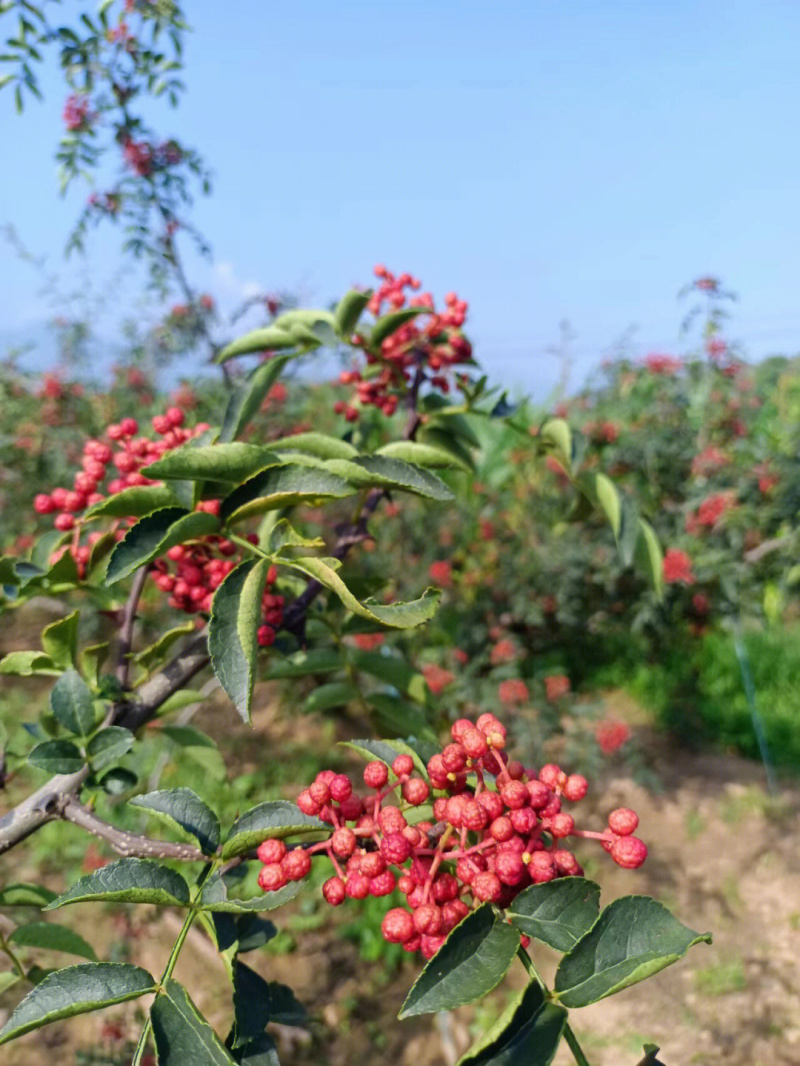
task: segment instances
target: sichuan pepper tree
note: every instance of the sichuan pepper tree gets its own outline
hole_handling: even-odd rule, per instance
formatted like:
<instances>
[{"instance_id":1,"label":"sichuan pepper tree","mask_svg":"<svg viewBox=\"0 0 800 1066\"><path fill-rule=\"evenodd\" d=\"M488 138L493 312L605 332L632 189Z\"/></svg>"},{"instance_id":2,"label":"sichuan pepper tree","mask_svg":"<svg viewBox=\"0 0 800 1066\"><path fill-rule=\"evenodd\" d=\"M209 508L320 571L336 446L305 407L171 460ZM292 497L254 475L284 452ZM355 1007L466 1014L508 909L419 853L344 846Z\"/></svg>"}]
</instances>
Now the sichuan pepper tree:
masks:
<instances>
[{"instance_id":1,"label":"sichuan pepper tree","mask_svg":"<svg viewBox=\"0 0 800 1066\"><path fill-rule=\"evenodd\" d=\"M451 498L474 447L473 419L506 416L509 406L486 390L462 328L467 307L453 294L439 312L410 277L380 269L378 291L350 291L332 311L290 311L221 351L220 360L267 352L229 399L218 425L188 425L184 410L170 407L147 430L125 418L86 443L74 482L37 495L33 507L53 528L38 539L29 556L0 559L3 613L14 612L38 595L59 596L72 610L42 630L40 648L9 653L0 663L2 674L55 678L42 720L6 753L6 773L50 775L0 820L0 851L21 847L48 823L68 823L105 842L123 858L88 873L60 894L30 883L0 889L0 905L33 908L35 920L18 922L0 943L10 965L3 984L26 993L0 1032L2 1043L58 1019L150 995L154 996L132 1063L143 1063L152 1040L161 1064L277 1062L270 1021L302 1022L304 1012L290 989L261 978L240 956L275 934L264 917L297 895L318 854L333 865L322 894L330 905L401 891L380 924L383 937L429 959L400 1012L405 1017L480 1000L520 958L528 984L462 1062L551 1061L563 1038L579 1064L588 1062L568 1021L568 1010L597 1001L663 968L707 936L685 928L653 899L627 896L600 910L598 886L585 878L571 842L594 839L620 865L635 870L647 856L633 810L617 809L602 827L586 826L567 809L585 796L588 781L553 764L526 767L506 751L506 726L492 711L451 723L449 743L437 747L437 722L404 717L406 704L396 704L391 739L350 742L367 759L362 788L346 775L325 769L291 801L261 801L224 826L208 801L186 786L149 791L136 775L137 751L145 741L170 744L170 724L183 702L200 698L188 685L209 669L246 722L258 676L319 677L344 666L352 644L317 644L320 632L363 634L348 676L362 671L385 684L364 689L361 701L378 709L410 665L370 651L370 634L424 625L435 613L440 593L433 587L404 602L361 593L356 550L370 540L370 523L382 507L395 514L405 493L434 505ZM309 431L258 442L247 428L291 360L327 344L352 352L340 435ZM179 910L184 923L158 977L131 963L98 961L93 947L69 927L38 917L76 902L142 902ZM173 972L191 927L201 928L218 949L232 984L232 1023L224 1039L213 1031ZM191 842L160 838L114 824L120 795L126 807L168 823ZM190 619L163 627L155 643L141 648L137 620L154 596L165 598L166 613ZM609 478L598 475L579 486L621 534L621 503ZM571 441L566 423L551 419L538 434L542 455L554 454L569 468ZM563 954L552 990L545 985L526 949L533 938ZM68 950L90 961L47 970L26 960L34 948ZM651 529L638 518L634 532L657 578L662 563ZM100 611L117 624L105 641L87 638ZM242 899L241 873L256 867L262 893Z\"/></svg>"}]
</instances>

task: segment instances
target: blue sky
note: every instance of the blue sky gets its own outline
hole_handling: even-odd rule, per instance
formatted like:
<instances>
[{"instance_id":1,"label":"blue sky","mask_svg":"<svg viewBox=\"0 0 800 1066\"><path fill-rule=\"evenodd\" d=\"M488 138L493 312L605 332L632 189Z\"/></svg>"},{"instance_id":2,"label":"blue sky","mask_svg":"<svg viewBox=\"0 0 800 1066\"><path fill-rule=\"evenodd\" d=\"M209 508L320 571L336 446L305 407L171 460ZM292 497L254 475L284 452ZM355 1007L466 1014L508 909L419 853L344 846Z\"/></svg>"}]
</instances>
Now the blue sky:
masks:
<instances>
[{"instance_id":1,"label":"blue sky","mask_svg":"<svg viewBox=\"0 0 800 1066\"><path fill-rule=\"evenodd\" d=\"M375 262L417 274L438 296L453 288L471 303L469 327L480 360L495 380L542 396L558 377L558 360L548 349L558 342L560 321L571 323L574 385L632 325L631 353L679 350L679 288L695 277L712 273L741 295L730 328L751 356L800 350L796 280L800 275L800 142L795 134L800 92L800 6L791 0L689 2L556 0L408 0L404 3L242 0L231 3L191 0L185 5L194 30L187 47L186 94L179 110L165 115L158 127L201 149L215 174L213 195L197 204L194 220L213 245L215 265L190 261L191 276L229 307L255 288L295 290L308 303L326 304L355 282L368 283ZM75 261L60 263L59 251L88 190L58 198L53 159L64 93L54 75L45 77L46 104L31 104L19 120L6 93L0 93L0 125L11 150L4 163L0 223L13 222L24 242L62 276L63 287L86 284ZM36 276L0 242L0 337L33 334L49 312ZM90 279L101 292L118 265L118 234L109 226L92 237ZM127 273L113 312L139 299L138 286Z\"/></svg>"}]
</instances>

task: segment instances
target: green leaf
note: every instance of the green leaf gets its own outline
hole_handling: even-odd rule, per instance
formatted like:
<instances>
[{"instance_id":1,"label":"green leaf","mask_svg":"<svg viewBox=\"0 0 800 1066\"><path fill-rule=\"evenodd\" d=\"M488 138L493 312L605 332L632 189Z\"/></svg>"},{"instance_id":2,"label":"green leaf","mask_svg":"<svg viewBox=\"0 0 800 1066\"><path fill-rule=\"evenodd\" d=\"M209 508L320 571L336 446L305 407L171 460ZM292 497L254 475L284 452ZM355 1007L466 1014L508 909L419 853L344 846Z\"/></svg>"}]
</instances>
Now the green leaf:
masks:
<instances>
[{"instance_id":1,"label":"green leaf","mask_svg":"<svg viewBox=\"0 0 800 1066\"><path fill-rule=\"evenodd\" d=\"M430 959L409 992L398 1016L402 1019L421 1014L451 1009L481 999L497 985L509 969L519 947L519 932L500 918L489 903L480 906L455 927L434 957Z\"/></svg>"},{"instance_id":2,"label":"green leaf","mask_svg":"<svg viewBox=\"0 0 800 1066\"><path fill-rule=\"evenodd\" d=\"M223 862L257 847L260 843L269 838L285 839L290 836L304 836L328 829L327 824L315 817L304 814L297 805L288 801L280 800L261 803L238 818L234 823L222 850Z\"/></svg>"},{"instance_id":3,"label":"green leaf","mask_svg":"<svg viewBox=\"0 0 800 1066\"><path fill-rule=\"evenodd\" d=\"M20 946L63 952L79 956L97 962L97 957L93 947L85 939L72 929L50 922L36 922L26 925L18 926L7 939Z\"/></svg>"},{"instance_id":4,"label":"green leaf","mask_svg":"<svg viewBox=\"0 0 800 1066\"><path fill-rule=\"evenodd\" d=\"M393 628L413 628L429 620L436 613L441 595L441 589L429 588L416 600L385 605L367 601L361 603L349 589L330 564L325 559L308 557L298 560L286 560L284 565L305 573L335 593L347 608L360 616Z\"/></svg>"},{"instance_id":5,"label":"green leaf","mask_svg":"<svg viewBox=\"0 0 800 1066\"><path fill-rule=\"evenodd\" d=\"M70 741L64 740L49 740L36 745L28 756L28 763L51 774L74 774L83 768L85 761L78 747Z\"/></svg>"},{"instance_id":6,"label":"green leaf","mask_svg":"<svg viewBox=\"0 0 800 1066\"><path fill-rule=\"evenodd\" d=\"M428 471L397 458L377 454L370 456L361 456L351 461L369 475L370 483L375 485L409 492L418 496L442 502L452 501L454 494L442 480Z\"/></svg>"},{"instance_id":7,"label":"green leaf","mask_svg":"<svg viewBox=\"0 0 800 1066\"><path fill-rule=\"evenodd\" d=\"M269 667L264 676L267 680L289 679L327 673L341 669L343 665L343 657L339 650L331 648L313 648L308 651L298 651L283 660L275 658L270 659Z\"/></svg>"},{"instance_id":8,"label":"green leaf","mask_svg":"<svg viewBox=\"0 0 800 1066\"><path fill-rule=\"evenodd\" d=\"M261 446L235 441L198 447L188 445L172 450L142 471L148 477L179 480L205 480L238 484L267 467L276 465L278 461L273 451Z\"/></svg>"},{"instance_id":9,"label":"green leaf","mask_svg":"<svg viewBox=\"0 0 800 1066\"><path fill-rule=\"evenodd\" d=\"M224 780L226 776L226 767L216 744L210 737L193 727L189 726L181 726L167 725L162 728L162 734L166 736L183 750L187 756L197 763L214 779L220 781Z\"/></svg>"},{"instance_id":10,"label":"green leaf","mask_svg":"<svg viewBox=\"0 0 800 1066\"><path fill-rule=\"evenodd\" d=\"M380 652L356 650L350 654L351 663L359 670L366 672L395 688L400 692L409 693L414 686L416 679L423 677L405 659L398 655Z\"/></svg>"},{"instance_id":11,"label":"green leaf","mask_svg":"<svg viewBox=\"0 0 800 1066\"><path fill-rule=\"evenodd\" d=\"M214 595L208 633L208 644L212 668L220 683L245 721L250 721L250 707L255 677L256 656L258 651L257 632L262 623L261 604L269 563L266 559L257 560L251 559L242 563L228 574Z\"/></svg>"},{"instance_id":12,"label":"green leaf","mask_svg":"<svg viewBox=\"0 0 800 1066\"><path fill-rule=\"evenodd\" d=\"M64 727L77 736L87 736L95 726L96 716L92 693L78 673L74 670L69 670L62 675L55 684L50 695L50 707L55 717Z\"/></svg>"},{"instance_id":13,"label":"green leaf","mask_svg":"<svg viewBox=\"0 0 800 1066\"><path fill-rule=\"evenodd\" d=\"M341 707L359 699L360 693L358 688L351 683L343 681L329 683L318 686L305 700L303 706L304 713L318 713L329 710L335 707Z\"/></svg>"},{"instance_id":14,"label":"green leaf","mask_svg":"<svg viewBox=\"0 0 800 1066\"><path fill-rule=\"evenodd\" d=\"M150 1015L157 1052L159 1066L231 1066L235 1061L197 1009L184 988L173 979L169 978L152 1004Z\"/></svg>"},{"instance_id":15,"label":"green leaf","mask_svg":"<svg viewBox=\"0 0 800 1066\"><path fill-rule=\"evenodd\" d=\"M275 517L275 512L267 514L263 521L263 528L261 543L265 551L272 556L283 554L294 555L306 553L310 550L325 548L325 540L321 537L306 537L301 534L291 525L287 519L282 519L272 522Z\"/></svg>"},{"instance_id":16,"label":"green leaf","mask_svg":"<svg viewBox=\"0 0 800 1066\"><path fill-rule=\"evenodd\" d=\"M39 651L28 650L11 652L0 660L0 675L33 676L38 675L59 676L62 671L53 661L50 657Z\"/></svg>"},{"instance_id":17,"label":"green leaf","mask_svg":"<svg viewBox=\"0 0 800 1066\"><path fill-rule=\"evenodd\" d=\"M363 290L351 289L340 300L334 312L333 319L333 327L338 336L348 343L372 295L372 290Z\"/></svg>"},{"instance_id":18,"label":"green leaf","mask_svg":"<svg viewBox=\"0 0 800 1066\"><path fill-rule=\"evenodd\" d=\"M250 913L258 913L280 908L299 894L303 887L302 882L290 882L281 889L247 900L229 900L224 892L221 896L217 890L220 881L206 883L201 896L202 910L215 913L243 914ZM220 898L211 898L218 895Z\"/></svg>"},{"instance_id":19,"label":"green leaf","mask_svg":"<svg viewBox=\"0 0 800 1066\"><path fill-rule=\"evenodd\" d=\"M42 648L57 666L64 670L76 666L78 639L79 611L75 610L64 618L50 624L43 629L41 635Z\"/></svg>"},{"instance_id":20,"label":"green leaf","mask_svg":"<svg viewBox=\"0 0 800 1066\"><path fill-rule=\"evenodd\" d=\"M87 753L93 770L98 771L109 765L127 753L133 746L135 742L135 737L129 730L118 726L110 726L101 730L92 737L87 746Z\"/></svg>"},{"instance_id":21,"label":"green leaf","mask_svg":"<svg viewBox=\"0 0 800 1066\"><path fill-rule=\"evenodd\" d=\"M414 307L391 312L378 318L375 323L369 335L369 347L373 349L380 346L383 340L387 338L403 325L422 314L432 314L429 308Z\"/></svg>"},{"instance_id":22,"label":"green leaf","mask_svg":"<svg viewBox=\"0 0 800 1066\"><path fill-rule=\"evenodd\" d=\"M554 454L564 468L566 473L570 474L572 470L573 452L574 445L571 430L568 423L562 419L551 419L542 426L540 433L540 439Z\"/></svg>"},{"instance_id":23,"label":"green leaf","mask_svg":"<svg viewBox=\"0 0 800 1066\"><path fill-rule=\"evenodd\" d=\"M662 904L646 896L628 896L615 901L605 908L592 928L561 961L556 974L555 990L561 1003L567 1007L581 1007L597 1001L654 974L684 956L690 947L700 942L711 943L711 935L696 933L679 923Z\"/></svg>"},{"instance_id":24,"label":"green leaf","mask_svg":"<svg viewBox=\"0 0 800 1066\"><path fill-rule=\"evenodd\" d=\"M133 517L140 518L166 507L174 506L178 502L172 488L162 485L130 486L88 508L86 518L101 517Z\"/></svg>"},{"instance_id":25,"label":"green leaf","mask_svg":"<svg viewBox=\"0 0 800 1066\"><path fill-rule=\"evenodd\" d=\"M216 517L205 512L189 512L179 507L168 507L141 518L128 532L123 540L118 543L110 558L104 584L112 584L128 576L141 567L174 546L190 540L217 532L221 525Z\"/></svg>"},{"instance_id":26,"label":"green leaf","mask_svg":"<svg viewBox=\"0 0 800 1066\"><path fill-rule=\"evenodd\" d=\"M237 1062L242 1066L280 1066L279 1060L275 1043L269 1035L265 1033L241 1048L237 1055Z\"/></svg>"},{"instance_id":27,"label":"green leaf","mask_svg":"<svg viewBox=\"0 0 800 1066\"><path fill-rule=\"evenodd\" d=\"M408 754L412 756L416 767L420 774L427 778L427 770L424 762L415 749L403 741L398 739L390 741L377 741L367 739L341 742L341 746L349 748L357 752L369 761L374 760L380 760L390 767L399 754Z\"/></svg>"},{"instance_id":28,"label":"green leaf","mask_svg":"<svg viewBox=\"0 0 800 1066\"><path fill-rule=\"evenodd\" d=\"M271 510L287 507L303 502L312 505L327 499L345 498L355 494L356 488L347 480L327 470L296 464L284 464L266 469L235 489L222 501L221 514L224 521L236 521Z\"/></svg>"},{"instance_id":29,"label":"green leaf","mask_svg":"<svg viewBox=\"0 0 800 1066\"><path fill-rule=\"evenodd\" d=\"M619 540L622 518L622 510L620 496L614 484L605 474L600 473L595 476L595 490L598 501L611 526L615 539Z\"/></svg>"},{"instance_id":30,"label":"green leaf","mask_svg":"<svg viewBox=\"0 0 800 1066\"><path fill-rule=\"evenodd\" d=\"M21 980L21 976L13 971L9 971L0 972L0 995L4 994L10 988Z\"/></svg>"},{"instance_id":31,"label":"green leaf","mask_svg":"<svg viewBox=\"0 0 800 1066\"><path fill-rule=\"evenodd\" d=\"M352 444L339 438L316 432L307 432L285 436L265 446L271 450L286 453L296 452L313 456L323 459L352 459L359 455L358 451Z\"/></svg>"},{"instance_id":32,"label":"green leaf","mask_svg":"<svg viewBox=\"0 0 800 1066\"><path fill-rule=\"evenodd\" d=\"M659 599L663 598L664 583L663 576L663 557L658 537L650 525L644 519L639 519L640 538L637 544L636 555L640 564L647 573L653 585L655 592Z\"/></svg>"},{"instance_id":33,"label":"green leaf","mask_svg":"<svg viewBox=\"0 0 800 1066\"><path fill-rule=\"evenodd\" d=\"M6 907L17 906L34 906L38 908L43 908L56 897L56 893L49 889L39 885L23 883L13 883L0 888L0 906Z\"/></svg>"},{"instance_id":34,"label":"green leaf","mask_svg":"<svg viewBox=\"0 0 800 1066\"><path fill-rule=\"evenodd\" d=\"M550 1066L557 1051L567 1019L567 1010L553 1003L546 1003L540 986L534 981L517 994L498 1019L460 1060L458 1066Z\"/></svg>"},{"instance_id":35,"label":"green leaf","mask_svg":"<svg viewBox=\"0 0 800 1066\"><path fill-rule=\"evenodd\" d=\"M284 368L287 362L286 357L275 357L258 366L249 374L244 383L234 390L228 401L219 438L222 443L233 441L259 410L264 399Z\"/></svg>"},{"instance_id":36,"label":"green leaf","mask_svg":"<svg viewBox=\"0 0 800 1066\"><path fill-rule=\"evenodd\" d=\"M216 357L215 362L221 363L231 358L253 352L276 351L295 347L296 343L291 334L285 330L273 326L269 326L252 331L223 348Z\"/></svg>"},{"instance_id":37,"label":"green leaf","mask_svg":"<svg viewBox=\"0 0 800 1066\"><path fill-rule=\"evenodd\" d=\"M235 1049L248 1043L261 1034L269 1022L293 1026L305 1026L308 1022L306 1011L296 999L291 989L277 982L268 982L251 968L236 960L233 973L235 1022L232 1046Z\"/></svg>"},{"instance_id":38,"label":"green leaf","mask_svg":"<svg viewBox=\"0 0 800 1066\"><path fill-rule=\"evenodd\" d=\"M533 885L523 890L506 910L507 916L521 932L541 941L562 952L569 951L588 931L596 920L599 913L600 887L593 882L580 877L568 877L541 884Z\"/></svg>"},{"instance_id":39,"label":"green leaf","mask_svg":"<svg viewBox=\"0 0 800 1066\"><path fill-rule=\"evenodd\" d=\"M418 705L394 693L386 692L373 692L365 699L372 709L377 723L383 735L393 737L404 737L412 734L430 739L437 739L424 710Z\"/></svg>"},{"instance_id":40,"label":"green leaf","mask_svg":"<svg viewBox=\"0 0 800 1066\"><path fill-rule=\"evenodd\" d=\"M216 815L193 790L183 787L152 792L135 797L130 801L133 806L141 807L169 824L177 827L197 840L205 854L213 854L219 845L220 837L219 821Z\"/></svg>"},{"instance_id":41,"label":"green leaf","mask_svg":"<svg viewBox=\"0 0 800 1066\"><path fill-rule=\"evenodd\" d=\"M377 449L375 454L397 459L422 468L443 468L456 466L469 470L471 465L464 462L463 458L452 451L431 444L415 441L393 441Z\"/></svg>"},{"instance_id":42,"label":"green leaf","mask_svg":"<svg viewBox=\"0 0 800 1066\"><path fill-rule=\"evenodd\" d=\"M184 623L172 628L160 636L155 642L133 656L133 661L148 671L163 661L169 651L178 641L192 633L196 633L196 626L194 620L189 620Z\"/></svg>"},{"instance_id":43,"label":"green leaf","mask_svg":"<svg viewBox=\"0 0 800 1066\"><path fill-rule=\"evenodd\" d=\"M92 1011L133 999L156 990L155 980L147 971L135 965L119 963L86 963L62 969L48 975L22 1000L0 1032L0 1043L4 1043L56 1020Z\"/></svg>"},{"instance_id":44,"label":"green leaf","mask_svg":"<svg viewBox=\"0 0 800 1066\"><path fill-rule=\"evenodd\" d=\"M79 656L81 673L97 688L100 682L100 671L107 657L110 645L108 641L87 646L82 649Z\"/></svg>"},{"instance_id":45,"label":"green leaf","mask_svg":"<svg viewBox=\"0 0 800 1066\"><path fill-rule=\"evenodd\" d=\"M107 865L83 877L48 905L47 910L53 910L65 905L94 900L113 900L122 902L185 906L189 905L189 891L187 883L179 873L154 861L136 858L124 858Z\"/></svg>"},{"instance_id":46,"label":"green leaf","mask_svg":"<svg viewBox=\"0 0 800 1066\"><path fill-rule=\"evenodd\" d=\"M111 795L121 795L132 790L137 785L138 779L137 775L132 771L122 767L114 767L105 774L98 782L105 792Z\"/></svg>"}]
</instances>

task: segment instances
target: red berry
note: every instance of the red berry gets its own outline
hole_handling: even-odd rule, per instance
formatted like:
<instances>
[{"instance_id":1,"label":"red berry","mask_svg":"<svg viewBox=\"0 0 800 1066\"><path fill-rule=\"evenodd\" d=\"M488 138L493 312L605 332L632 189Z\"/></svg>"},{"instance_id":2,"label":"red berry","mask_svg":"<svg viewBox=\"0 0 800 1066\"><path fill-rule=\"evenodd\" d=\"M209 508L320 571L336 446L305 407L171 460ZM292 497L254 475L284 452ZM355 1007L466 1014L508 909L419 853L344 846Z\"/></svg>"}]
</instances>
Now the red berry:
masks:
<instances>
[{"instance_id":1,"label":"red berry","mask_svg":"<svg viewBox=\"0 0 800 1066\"><path fill-rule=\"evenodd\" d=\"M345 859L350 857L354 853L357 843L357 839L353 830L347 827L340 827L334 831L331 837L331 848L333 852L337 857Z\"/></svg>"},{"instance_id":2,"label":"red berry","mask_svg":"<svg viewBox=\"0 0 800 1066\"><path fill-rule=\"evenodd\" d=\"M390 870L385 870L380 874L372 878L370 882L370 896L379 897L389 895L394 891L396 883L396 878L394 873Z\"/></svg>"},{"instance_id":3,"label":"red berry","mask_svg":"<svg viewBox=\"0 0 800 1066\"><path fill-rule=\"evenodd\" d=\"M402 832L389 832L382 839L380 845L380 852L387 863L394 865L402 865L410 856L412 852L412 844L403 836Z\"/></svg>"},{"instance_id":4,"label":"red berry","mask_svg":"<svg viewBox=\"0 0 800 1066\"><path fill-rule=\"evenodd\" d=\"M55 509L55 504L49 495L45 494L37 494L34 499L34 510L39 514L45 514L52 513Z\"/></svg>"},{"instance_id":5,"label":"red berry","mask_svg":"<svg viewBox=\"0 0 800 1066\"><path fill-rule=\"evenodd\" d=\"M367 764L363 773L363 778L366 785L372 789L378 790L384 787L388 780L388 768L385 763L378 761L374 761Z\"/></svg>"},{"instance_id":6,"label":"red berry","mask_svg":"<svg viewBox=\"0 0 800 1066\"><path fill-rule=\"evenodd\" d=\"M407 943L415 934L414 921L411 914L403 908L392 908L385 916L381 924L381 931L385 940L391 943Z\"/></svg>"},{"instance_id":7,"label":"red berry","mask_svg":"<svg viewBox=\"0 0 800 1066\"><path fill-rule=\"evenodd\" d=\"M262 867L258 877L258 885L265 891L276 891L285 886L287 882L287 879L280 863L273 863Z\"/></svg>"},{"instance_id":8,"label":"red berry","mask_svg":"<svg viewBox=\"0 0 800 1066\"><path fill-rule=\"evenodd\" d=\"M532 856L527 866L530 877L534 884L547 882L553 880L557 875L555 863L551 854L545 851L536 851Z\"/></svg>"},{"instance_id":9,"label":"red berry","mask_svg":"<svg viewBox=\"0 0 800 1066\"><path fill-rule=\"evenodd\" d=\"M546 826L548 830L554 838L558 839L567 837L571 835L575 826L574 820L571 815L564 813L558 813L547 821Z\"/></svg>"},{"instance_id":10,"label":"red berry","mask_svg":"<svg viewBox=\"0 0 800 1066\"><path fill-rule=\"evenodd\" d=\"M611 847L610 852L612 859L619 865L625 868L632 869L637 868L643 864L647 856L647 847L639 838L632 836L623 836L616 840Z\"/></svg>"},{"instance_id":11,"label":"red berry","mask_svg":"<svg viewBox=\"0 0 800 1066\"><path fill-rule=\"evenodd\" d=\"M296 848L285 855L281 862L281 868L288 881L298 881L303 879L310 871L311 867L311 858L307 852L302 848Z\"/></svg>"},{"instance_id":12,"label":"red berry","mask_svg":"<svg viewBox=\"0 0 800 1066\"><path fill-rule=\"evenodd\" d=\"M430 795L430 788L427 782L420 778L411 778L402 785L401 792L404 800L413 806L418 806L426 802Z\"/></svg>"},{"instance_id":13,"label":"red berry","mask_svg":"<svg viewBox=\"0 0 800 1066\"><path fill-rule=\"evenodd\" d=\"M381 809L378 816L378 822L382 831L386 834L399 833L406 827L407 821L401 810L397 807L391 806L386 806Z\"/></svg>"},{"instance_id":14,"label":"red berry","mask_svg":"<svg viewBox=\"0 0 800 1066\"><path fill-rule=\"evenodd\" d=\"M505 816L500 816L493 821L489 828L489 832L493 840L502 843L509 840L515 835L513 826L509 817Z\"/></svg>"},{"instance_id":15,"label":"red berry","mask_svg":"<svg viewBox=\"0 0 800 1066\"><path fill-rule=\"evenodd\" d=\"M576 774L571 774L567 779L563 787L563 794L569 800L575 802L584 798L588 790L588 781L582 775Z\"/></svg>"},{"instance_id":16,"label":"red berry","mask_svg":"<svg viewBox=\"0 0 800 1066\"><path fill-rule=\"evenodd\" d=\"M502 892L502 884L498 876L494 872L488 871L477 873L473 878L470 886L473 896L478 900L482 902L496 902L500 899Z\"/></svg>"},{"instance_id":17,"label":"red berry","mask_svg":"<svg viewBox=\"0 0 800 1066\"><path fill-rule=\"evenodd\" d=\"M340 803L347 799L352 794L352 783L346 775L342 774L338 774L329 782L330 794L332 799Z\"/></svg>"},{"instance_id":18,"label":"red berry","mask_svg":"<svg viewBox=\"0 0 800 1066\"><path fill-rule=\"evenodd\" d=\"M616 834L620 836L629 836L637 829L639 822L638 816L633 810L626 808L620 808L611 812L608 817L608 824L610 829Z\"/></svg>"},{"instance_id":19,"label":"red berry","mask_svg":"<svg viewBox=\"0 0 800 1066\"><path fill-rule=\"evenodd\" d=\"M401 779L406 777L412 773L414 768L414 764L412 756L408 754L401 754L392 762L392 769L396 776Z\"/></svg>"},{"instance_id":20,"label":"red berry","mask_svg":"<svg viewBox=\"0 0 800 1066\"><path fill-rule=\"evenodd\" d=\"M338 906L342 904L346 898L345 883L340 877L336 876L326 881L323 885L322 890L325 899L331 906Z\"/></svg>"},{"instance_id":21,"label":"red berry","mask_svg":"<svg viewBox=\"0 0 800 1066\"><path fill-rule=\"evenodd\" d=\"M370 893L370 878L365 875L358 873L349 873L345 885L346 894L348 898L359 899L365 899Z\"/></svg>"},{"instance_id":22,"label":"red berry","mask_svg":"<svg viewBox=\"0 0 800 1066\"><path fill-rule=\"evenodd\" d=\"M257 852L258 859L265 864L272 864L279 863L287 853L287 848L284 841L276 838L272 838L265 841L258 847Z\"/></svg>"}]
</instances>

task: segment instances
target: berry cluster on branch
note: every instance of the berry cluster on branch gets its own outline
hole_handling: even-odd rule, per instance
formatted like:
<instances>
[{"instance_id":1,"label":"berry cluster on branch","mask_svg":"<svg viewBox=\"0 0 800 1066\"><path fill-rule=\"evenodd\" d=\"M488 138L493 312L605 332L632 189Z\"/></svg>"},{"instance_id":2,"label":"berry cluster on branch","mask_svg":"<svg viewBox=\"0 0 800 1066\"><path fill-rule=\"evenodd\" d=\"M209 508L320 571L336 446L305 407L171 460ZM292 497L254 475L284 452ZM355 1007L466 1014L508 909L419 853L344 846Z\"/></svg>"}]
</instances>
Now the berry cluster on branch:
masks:
<instances>
[{"instance_id":1,"label":"berry cluster on branch","mask_svg":"<svg viewBox=\"0 0 800 1066\"><path fill-rule=\"evenodd\" d=\"M382 761L369 762L362 775L368 794L356 794L350 777L326 769L296 800L303 813L316 816L334 828L327 841L289 849L281 839L267 839L257 851L263 865L258 885L270 892L309 875L313 855L326 854L336 873L322 886L325 900L336 907L346 900L389 895L397 888L406 896L406 906L392 908L382 921L382 936L430 959L453 928L476 906L487 901L506 908L523 888L584 872L574 854L564 846L568 837L597 839L618 865L631 869L641 866L647 855L646 845L634 835L639 817L627 807L611 812L604 832L577 829L573 815L561 809L564 800L574 804L585 797L589 782L579 774L569 775L555 764L546 764L537 773L506 755L506 729L494 714L486 713L473 722L461 718L451 728L452 741L426 763L428 780L416 773L413 756L400 753L390 768ZM415 811L432 800L432 819L414 820Z\"/></svg>"}]
</instances>

